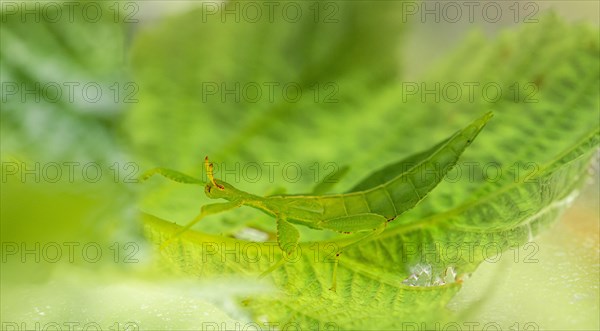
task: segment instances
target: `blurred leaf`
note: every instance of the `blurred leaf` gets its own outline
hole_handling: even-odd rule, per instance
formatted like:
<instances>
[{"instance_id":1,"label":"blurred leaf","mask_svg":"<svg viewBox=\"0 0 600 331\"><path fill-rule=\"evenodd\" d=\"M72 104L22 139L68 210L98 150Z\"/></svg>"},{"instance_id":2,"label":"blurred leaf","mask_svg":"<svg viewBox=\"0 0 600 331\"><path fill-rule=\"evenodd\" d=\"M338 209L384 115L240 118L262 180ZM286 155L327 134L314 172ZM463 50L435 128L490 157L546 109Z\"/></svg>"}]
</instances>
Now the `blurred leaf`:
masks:
<instances>
[{"instance_id":1,"label":"blurred leaf","mask_svg":"<svg viewBox=\"0 0 600 331\"><path fill-rule=\"evenodd\" d=\"M343 166L339 167L334 167L334 171L324 177L323 180L316 185L311 192L312 195L316 195L330 193L332 189L340 180L342 178L346 175L349 169L349 166Z\"/></svg>"},{"instance_id":2,"label":"blurred leaf","mask_svg":"<svg viewBox=\"0 0 600 331\"><path fill-rule=\"evenodd\" d=\"M141 129L129 132L135 147L155 165L165 166L189 173L193 169L200 169L204 155L209 155L214 162L250 162L259 161L298 162L306 174L311 163L325 160L335 162L346 159L343 153L356 153L354 141L340 139L338 148L321 142L340 137L355 136L355 120L363 120L373 94L397 77L399 59L397 52L403 26L395 15L401 7L401 1L380 2L377 7L361 2L310 1L296 3L303 13L297 22L283 16L278 10L271 22L267 15L255 23L244 20L236 23L231 15L226 20L219 14L209 14L199 9L167 20L156 28L140 31L133 48L133 70L140 85L141 101L129 115L126 126ZM310 180L309 176L301 176L299 184L305 192L322 178ZM264 8L266 3L281 8L286 2L257 2ZM245 2L231 1L224 5L229 10ZM270 186L258 181L253 186L265 189ZM308 145L311 149L311 158L305 157ZM330 15L335 21L324 19ZM296 91L302 95L296 99ZM254 97L256 89L260 96Z\"/></svg>"},{"instance_id":3,"label":"blurred leaf","mask_svg":"<svg viewBox=\"0 0 600 331\"><path fill-rule=\"evenodd\" d=\"M1 13L2 20L0 58L0 78L2 85L1 133L3 152L21 154L26 157L35 155L35 160L115 160L120 158L114 133L114 129L125 101L135 100L136 85L125 81L124 65L125 53L124 26L107 3L100 2L95 4L101 12L97 18L92 16L93 10L87 11L81 10L81 3L71 2L67 4L43 6L23 3L16 12L7 9Z\"/></svg>"}]
</instances>

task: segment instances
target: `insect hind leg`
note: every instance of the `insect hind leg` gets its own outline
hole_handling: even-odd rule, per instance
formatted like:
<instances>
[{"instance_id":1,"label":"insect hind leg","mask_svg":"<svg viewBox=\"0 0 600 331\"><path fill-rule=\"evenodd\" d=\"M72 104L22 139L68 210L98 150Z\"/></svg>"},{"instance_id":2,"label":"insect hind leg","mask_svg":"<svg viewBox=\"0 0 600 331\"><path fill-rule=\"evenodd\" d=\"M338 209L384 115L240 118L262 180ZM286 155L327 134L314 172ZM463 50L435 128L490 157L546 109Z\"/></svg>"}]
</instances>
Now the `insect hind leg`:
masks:
<instances>
[{"instance_id":1,"label":"insect hind leg","mask_svg":"<svg viewBox=\"0 0 600 331\"><path fill-rule=\"evenodd\" d=\"M336 292L337 286L337 271L339 262L339 258L342 252L348 248L375 237L384 231L389 220L382 216L377 214L358 214L360 215L355 215L332 219L323 221L319 223L320 228L328 229L344 233L350 233L358 231L364 231L371 230L371 231L362 236L353 239L340 245L336 254L334 262L333 270L331 291Z\"/></svg>"}]
</instances>

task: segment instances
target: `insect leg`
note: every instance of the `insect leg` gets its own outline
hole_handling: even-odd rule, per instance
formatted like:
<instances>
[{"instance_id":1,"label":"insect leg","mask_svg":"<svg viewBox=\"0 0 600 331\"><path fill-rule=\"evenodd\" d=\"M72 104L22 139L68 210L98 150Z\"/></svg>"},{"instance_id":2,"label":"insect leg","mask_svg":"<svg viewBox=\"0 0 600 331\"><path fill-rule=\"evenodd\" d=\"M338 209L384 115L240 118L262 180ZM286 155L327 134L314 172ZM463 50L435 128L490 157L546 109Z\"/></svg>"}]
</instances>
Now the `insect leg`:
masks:
<instances>
[{"instance_id":1,"label":"insect leg","mask_svg":"<svg viewBox=\"0 0 600 331\"><path fill-rule=\"evenodd\" d=\"M282 265L286 262L286 258L294 253L298 247L299 237L299 233L297 229L283 217L279 216L277 219L277 238L278 244L284 255L279 261L270 267L259 276L259 278L262 278Z\"/></svg>"},{"instance_id":2,"label":"insect leg","mask_svg":"<svg viewBox=\"0 0 600 331\"><path fill-rule=\"evenodd\" d=\"M328 229L340 232L346 233L350 232L372 230L366 234L348 242L340 246L336 255L333 268L332 283L330 290L336 292L337 282L337 269L339 262L339 256L344 250L361 242L377 236L385 229L388 220L383 216L376 214L357 214L359 215L354 215L322 221L318 224L321 228Z\"/></svg>"},{"instance_id":3,"label":"insect leg","mask_svg":"<svg viewBox=\"0 0 600 331\"><path fill-rule=\"evenodd\" d=\"M207 184L201 180L187 175L172 169L164 168L153 168L143 173L139 178L142 181L144 181L156 174L160 174L164 177L176 182L187 184L192 184L203 185Z\"/></svg>"},{"instance_id":4,"label":"insect leg","mask_svg":"<svg viewBox=\"0 0 600 331\"><path fill-rule=\"evenodd\" d=\"M180 229L171 237L168 240L161 244L160 249L163 249L171 243L175 239L183 233L188 230L202 219L207 216L233 209L242 205L242 201L238 200L222 203L218 203L210 204L202 206L199 214L190 222Z\"/></svg>"},{"instance_id":5,"label":"insect leg","mask_svg":"<svg viewBox=\"0 0 600 331\"><path fill-rule=\"evenodd\" d=\"M339 258L341 253L341 251L338 251L336 254L335 260L334 262L332 280L332 285L330 288L331 291L336 292L337 286L337 271L339 262Z\"/></svg>"}]
</instances>

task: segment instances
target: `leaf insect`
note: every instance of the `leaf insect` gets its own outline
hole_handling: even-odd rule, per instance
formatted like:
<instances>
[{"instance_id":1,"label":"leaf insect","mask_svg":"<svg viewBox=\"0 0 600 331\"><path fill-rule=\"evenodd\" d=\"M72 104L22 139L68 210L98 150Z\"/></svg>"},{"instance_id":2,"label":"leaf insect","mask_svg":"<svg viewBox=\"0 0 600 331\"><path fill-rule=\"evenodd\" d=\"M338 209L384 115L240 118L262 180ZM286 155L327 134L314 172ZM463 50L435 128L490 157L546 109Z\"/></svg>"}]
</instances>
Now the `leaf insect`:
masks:
<instances>
[{"instance_id":1,"label":"leaf insect","mask_svg":"<svg viewBox=\"0 0 600 331\"><path fill-rule=\"evenodd\" d=\"M492 116L491 111L448 138L429 149L387 166L367 177L348 192L341 194L311 195L277 195L262 197L238 189L226 182L214 178L213 165L206 156L204 163L207 171L208 183L173 170L162 168L154 168L143 174L141 179L145 180L157 173L172 180L183 183L205 185L205 195L211 199L221 199L227 201L202 206L199 214L163 244L163 247L206 217L242 206L253 207L275 218L277 225L277 242L284 254L291 255L297 250L300 237L295 225L300 225L315 229L330 230L342 233L358 233L355 237L339 247L334 262L331 290L335 292L337 269L339 257L343 250L376 237L383 232L389 222L413 207L422 200L437 186L456 163L463 152L473 141ZM261 274L262 277L284 264L285 256Z\"/></svg>"}]
</instances>

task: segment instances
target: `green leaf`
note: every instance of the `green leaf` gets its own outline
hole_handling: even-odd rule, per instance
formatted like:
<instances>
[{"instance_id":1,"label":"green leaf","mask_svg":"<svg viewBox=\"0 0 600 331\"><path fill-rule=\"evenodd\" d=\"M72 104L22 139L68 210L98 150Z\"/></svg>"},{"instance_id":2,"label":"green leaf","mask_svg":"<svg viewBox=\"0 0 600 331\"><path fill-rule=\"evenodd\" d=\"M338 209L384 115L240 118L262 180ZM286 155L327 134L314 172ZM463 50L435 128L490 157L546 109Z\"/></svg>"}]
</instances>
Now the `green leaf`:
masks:
<instances>
[{"instance_id":1,"label":"green leaf","mask_svg":"<svg viewBox=\"0 0 600 331\"><path fill-rule=\"evenodd\" d=\"M344 329L375 329L399 327L406 323L429 322L449 318L442 306L460 289L454 274L462 275L472 271L480 262L498 252L488 249L507 249L529 240L557 217L572 200L573 191L585 177L590 159L599 142L599 133L595 130L553 162L544 166L544 170L538 175L494 193L494 195L456 210L427 219L413 225L394 227L374 240L346 251L340 261L338 272L338 291L333 295L327 288L332 273L330 256L337 241L318 243L305 243L300 246L301 254L272 274L272 280L286 292L283 297L255 297L245 300L245 304L258 316L267 316L266 320L293 323L306 328L322 328L330 323ZM256 274L281 257L273 247L267 243L245 242L193 232L184 234L180 244L163 252L175 267L198 276L207 277L219 274ZM178 227L149 216L146 224L149 237L159 242L173 234ZM178 262L185 251L185 264ZM456 246L461 253L456 253Z\"/></svg>"},{"instance_id":2,"label":"green leaf","mask_svg":"<svg viewBox=\"0 0 600 331\"><path fill-rule=\"evenodd\" d=\"M268 278L284 291L277 295L257 295L244 299L244 306L252 311L257 321L264 321L316 330L333 327L343 329L378 329L397 326L399 321L421 321L433 312L437 314L436 318L443 319L447 314L442 308L460 288L457 283L434 288L413 288L402 284L398 276L383 269L373 268L363 262L343 258L340 267L337 294L329 290L333 264L331 259L332 247L330 243L301 243L296 253L280 268L271 273ZM276 243L264 243L248 242L190 231L181 235L179 242L165 248L162 253L165 258L163 262L172 267L198 277L207 278L232 274L258 277L259 273L283 257ZM147 235L157 242L167 239L177 231L179 227L150 215L144 215ZM349 281L348 270L353 270L355 281Z\"/></svg>"},{"instance_id":3,"label":"green leaf","mask_svg":"<svg viewBox=\"0 0 600 331\"><path fill-rule=\"evenodd\" d=\"M579 139L578 143L562 153L562 155L542 167L541 171L533 176L510 184L483 197L477 197L454 209L425 218L413 223L405 222L409 218L399 220L400 224L382 234L380 243L359 253L361 258L366 258L376 264L390 265L389 257L382 258L382 250L400 252L401 254L391 256L395 265L413 265L421 263L429 264L439 273L450 265L460 273L471 273L476 266L492 253L486 251L492 244L494 249L504 250L531 240L543 229L557 218L560 214L573 200L579 187L586 178L588 166L600 141L598 129ZM384 248L376 248L380 244ZM367 257L364 252L369 252Z\"/></svg>"},{"instance_id":4,"label":"green leaf","mask_svg":"<svg viewBox=\"0 0 600 331\"><path fill-rule=\"evenodd\" d=\"M287 39L270 38L261 50L265 57L250 75L240 52L230 51L242 32L230 25L212 26L210 32L217 37L218 45L190 45L193 34L177 39L177 32L196 29L195 34L209 28L194 25L189 16L172 19L157 30L146 32L136 47L136 63L150 101L134 109L128 121L151 128L147 131L134 133L135 147L158 165L168 161L183 169L197 167L201 157L192 153L203 143L209 154L218 153L219 159L249 162L260 160L307 161L324 160L353 165L340 186L351 188L358 174L368 173L374 164L392 164L361 182L360 187L388 179L407 161L418 162L425 156L418 153L398 164L396 156L426 149L443 139L446 131L486 111L493 110L496 116L476 143L464 153L453 174L440 183L421 203L392 222L381 236L346 250L339 262L337 294L329 291L333 266L331 254L345 239L301 229L300 254L268 277L281 291L280 295L253 296L242 301L255 320L297 324L310 330L333 323L341 329L403 328L405 322L438 322L454 317L444 307L486 257L531 240L560 216L586 178L587 170L598 145L598 123L599 58L598 32L586 26L567 25L551 15L516 31L508 31L493 41L475 34L453 56L435 68L422 83L473 82L497 84L505 93L498 99L462 97L459 101L423 102L423 95L406 95L405 85L386 79L369 87L364 68L378 68L377 60L362 67L329 72L326 65L306 76L335 79L340 88L340 103L331 106L303 100L297 103L263 104L209 102L204 104L190 97L201 85L198 76L185 73L213 71L213 81L248 81L249 75L288 81L301 77L306 65L285 69L286 58L279 54ZM209 220L181 237L179 244L162 251L166 264L195 276L206 277L228 274L255 276L282 257L274 242L249 242L231 238L250 220L260 220L267 234L272 234L275 225L271 217L238 213ZM149 194L145 209L154 214L149 205L171 220L184 209L197 211L202 194L182 198L172 186L157 191L162 200ZM146 232L151 241L161 242L177 231L178 226L146 214ZM243 40L253 42L262 35L286 36L294 31L289 25L243 26ZM178 47L186 57L171 67L165 54ZM250 191L262 191L274 185L265 180L258 183L239 183ZM296 185L285 183L290 192L301 192L310 182L304 179ZM374 48L374 53L385 53L390 40L378 39L380 48ZM145 59L143 54L165 53L163 60ZM530 102L527 85L531 81L536 102ZM501 174L497 179L485 170L500 168ZM215 47L226 58L209 57ZM216 232L208 229L216 223L221 224ZM378 23L381 12L369 19ZM253 49L242 42L240 49ZM523 166L536 165L533 172ZM181 206L168 208L176 200ZM324 41L315 36L314 44ZM173 146L182 150L173 154Z\"/></svg>"}]
</instances>

